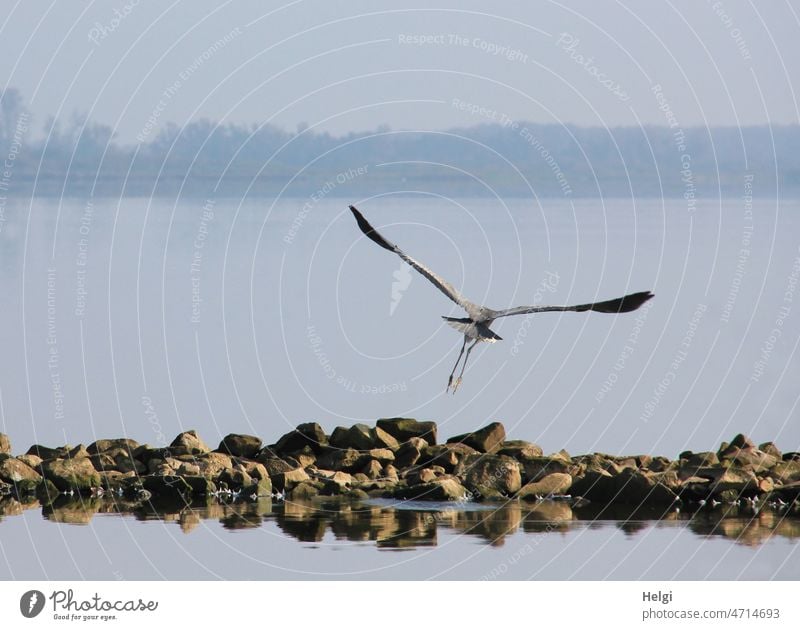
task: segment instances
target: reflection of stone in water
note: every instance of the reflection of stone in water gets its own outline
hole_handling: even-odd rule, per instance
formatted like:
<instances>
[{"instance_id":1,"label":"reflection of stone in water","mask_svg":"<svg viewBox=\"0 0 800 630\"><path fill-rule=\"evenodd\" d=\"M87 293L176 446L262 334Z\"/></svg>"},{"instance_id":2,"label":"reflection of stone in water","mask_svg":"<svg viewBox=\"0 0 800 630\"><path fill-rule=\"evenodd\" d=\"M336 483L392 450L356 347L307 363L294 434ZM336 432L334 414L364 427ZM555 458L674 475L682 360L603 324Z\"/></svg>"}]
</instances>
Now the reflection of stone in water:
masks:
<instances>
[{"instance_id":1,"label":"reflection of stone in water","mask_svg":"<svg viewBox=\"0 0 800 630\"><path fill-rule=\"evenodd\" d=\"M61 497L50 505L43 508L42 512L44 517L51 521L60 523L86 525L90 523L95 514L99 511L101 503L98 499L84 498L74 499L71 497Z\"/></svg>"},{"instance_id":2,"label":"reflection of stone in water","mask_svg":"<svg viewBox=\"0 0 800 630\"><path fill-rule=\"evenodd\" d=\"M0 498L0 520L6 516L14 516L21 515L25 509L19 501L10 497Z\"/></svg>"},{"instance_id":3,"label":"reflection of stone in water","mask_svg":"<svg viewBox=\"0 0 800 630\"><path fill-rule=\"evenodd\" d=\"M524 532L533 533L567 532L571 528L574 517L573 510L567 501L543 501L526 507L522 527Z\"/></svg>"},{"instance_id":4,"label":"reflection of stone in water","mask_svg":"<svg viewBox=\"0 0 800 630\"><path fill-rule=\"evenodd\" d=\"M470 511L457 512L454 527L466 534L473 535L483 538L494 546L502 546L505 541L505 537L514 533L519 529L522 519L522 508L518 502L508 502L492 510Z\"/></svg>"},{"instance_id":5,"label":"reflection of stone in water","mask_svg":"<svg viewBox=\"0 0 800 630\"><path fill-rule=\"evenodd\" d=\"M201 521L201 517L197 512L190 510L186 510L180 514L179 522L180 528L183 533L187 534L197 528Z\"/></svg>"},{"instance_id":6,"label":"reflection of stone in water","mask_svg":"<svg viewBox=\"0 0 800 630\"><path fill-rule=\"evenodd\" d=\"M320 514L312 503L293 501L286 501L283 505L283 510L277 512L276 521L279 528L288 535L302 542L321 542L327 527L326 518Z\"/></svg>"},{"instance_id":7,"label":"reflection of stone in water","mask_svg":"<svg viewBox=\"0 0 800 630\"><path fill-rule=\"evenodd\" d=\"M398 510L388 507L386 517L394 521L394 532L390 535L377 541L377 547L384 549L406 549L424 546L437 546L437 525L435 512L419 512L408 510Z\"/></svg>"}]
</instances>

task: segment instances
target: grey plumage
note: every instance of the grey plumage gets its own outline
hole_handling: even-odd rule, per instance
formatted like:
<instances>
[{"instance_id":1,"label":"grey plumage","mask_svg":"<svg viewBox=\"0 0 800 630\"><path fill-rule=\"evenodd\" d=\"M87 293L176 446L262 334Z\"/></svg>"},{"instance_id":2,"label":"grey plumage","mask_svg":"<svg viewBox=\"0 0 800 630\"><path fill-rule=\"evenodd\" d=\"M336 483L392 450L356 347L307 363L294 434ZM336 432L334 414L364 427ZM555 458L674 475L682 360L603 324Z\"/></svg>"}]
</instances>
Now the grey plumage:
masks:
<instances>
[{"instance_id":1,"label":"grey plumage","mask_svg":"<svg viewBox=\"0 0 800 630\"><path fill-rule=\"evenodd\" d=\"M424 265L407 254L376 231L356 208L351 204L350 208L362 232L375 243L394 253L425 277L451 300L463 308L469 317L461 318L443 317L449 325L464 334L464 341L458 358L448 380L447 391L452 385L454 394L460 384L470 352L479 341L493 343L503 339L489 328L494 320L503 317L514 315L546 312L567 311L580 312L591 311L603 313L622 313L634 311L654 296L650 291L639 292L606 301L569 306L522 306L500 310L496 310L470 302L459 293L453 286ZM471 339L473 343L467 349L466 356L459 375L454 384L453 377L464 352L466 344Z\"/></svg>"}]
</instances>

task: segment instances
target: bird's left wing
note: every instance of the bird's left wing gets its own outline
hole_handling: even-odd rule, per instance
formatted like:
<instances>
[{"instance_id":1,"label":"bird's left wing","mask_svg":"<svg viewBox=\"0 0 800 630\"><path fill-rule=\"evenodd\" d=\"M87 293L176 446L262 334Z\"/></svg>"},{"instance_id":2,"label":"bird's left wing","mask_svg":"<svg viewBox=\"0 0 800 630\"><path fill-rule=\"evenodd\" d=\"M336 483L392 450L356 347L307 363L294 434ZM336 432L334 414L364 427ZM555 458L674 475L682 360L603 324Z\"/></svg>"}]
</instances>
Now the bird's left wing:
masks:
<instances>
[{"instance_id":1,"label":"bird's left wing","mask_svg":"<svg viewBox=\"0 0 800 630\"><path fill-rule=\"evenodd\" d=\"M523 306L497 311L492 311L492 319L514 315L543 312L564 311L573 311L578 312L591 311L605 313L622 313L636 310L653 297L653 293L647 291L627 295L620 298L594 303L570 306Z\"/></svg>"},{"instance_id":2,"label":"bird's left wing","mask_svg":"<svg viewBox=\"0 0 800 630\"><path fill-rule=\"evenodd\" d=\"M360 212L353 205L348 206L355 217L359 227L366 236L382 247L397 254L407 263L428 279L432 283L443 293L454 302L469 312L477 306L467 300L449 283L418 261L409 256L396 245L390 242L374 229Z\"/></svg>"}]
</instances>

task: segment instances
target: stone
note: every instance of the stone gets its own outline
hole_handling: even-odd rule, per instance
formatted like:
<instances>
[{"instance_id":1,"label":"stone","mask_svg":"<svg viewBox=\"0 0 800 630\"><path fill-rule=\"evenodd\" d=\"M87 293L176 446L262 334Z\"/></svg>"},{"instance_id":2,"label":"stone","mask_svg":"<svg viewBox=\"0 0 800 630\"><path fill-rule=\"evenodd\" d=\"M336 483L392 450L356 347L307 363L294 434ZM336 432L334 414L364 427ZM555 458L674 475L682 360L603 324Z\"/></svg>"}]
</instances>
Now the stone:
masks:
<instances>
[{"instance_id":1,"label":"stone","mask_svg":"<svg viewBox=\"0 0 800 630\"><path fill-rule=\"evenodd\" d=\"M298 466L304 468L316 464L317 456L309 446L305 446L302 450L294 453L290 458L296 461Z\"/></svg>"},{"instance_id":2,"label":"stone","mask_svg":"<svg viewBox=\"0 0 800 630\"><path fill-rule=\"evenodd\" d=\"M39 456L42 460L46 460L60 458L64 458L68 456L71 447L67 446L52 448L39 445L33 445L28 450L26 454Z\"/></svg>"},{"instance_id":3,"label":"stone","mask_svg":"<svg viewBox=\"0 0 800 630\"><path fill-rule=\"evenodd\" d=\"M424 439L430 445L435 445L437 438L437 426L435 422L429 421L418 421L414 419L406 418L391 418L387 419L378 419L377 426L401 443L415 437Z\"/></svg>"},{"instance_id":4,"label":"stone","mask_svg":"<svg viewBox=\"0 0 800 630\"><path fill-rule=\"evenodd\" d=\"M284 435L279 439L274 448L279 453L289 454L301 450L306 446L310 447L314 453L320 453L329 443L328 438L321 426L315 422L309 422L298 425L296 429Z\"/></svg>"},{"instance_id":5,"label":"stone","mask_svg":"<svg viewBox=\"0 0 800 630\"><path fill-rule=\"evenodd\" d=\"M364 424L355 424L345 431L337 434L335 442L332 435L331 446L343 449L351 448L357 450L366 451L376 447L372 429L368 426Z\"/></svg>"},{"instance_id":6,"label":"stone","mask_svg":"<svg viewBox=\"0 0 800 630\"><path fill-rule=\"evenodd\" d=\"M399 478L398 470L394 465L389 464L384 467L383 473L383 477L390 480L397 481Z\"/></svg>"},{"instance_id":7,"label":"stone","mask_svg":"<svg viewBox=\"0 0 800 630\"><path fill-rule=\"evenodd\" d=\"M368 451L369 457L375 460L377 460L384 465L393 462L395 459L395 455L390 449L386 448L375 448Z\"/></svg>"},{"instance_id":8,"label":"stone","mask_svg":"<svg viewBox=\"0 0 800 630\"><path fill-rule=\"evenodd\" d=\"M636 470L625 468L614 480L616 491L614 502L632 505L670 505L677 500L678 495L668 487L651 476Z\"/></svg>"},{"instance_id":9,"label":"stone","mask_svg":"<svg viewBox=\"0 0 800 630\"><path fill-rule=\"evenodd\" d=\"M0 454L11 454L11 444L10 439L8 435L4 433L0 433Z\"/></svg>"},{"instance_id":10,"label":"stone","mask_svg":"<svg viewBox=\"0 0 800 630\"><path fill-rule=\"evenodd\" d=\"M361 472L367 475L370 479L376 479L381 478L382 474L383 467L380 462L372 458L364 467Z\"/></svg>"},{"instance_id":11,"label":"stone","mask_svg":"<svg viewBox=\"0 0 800 630\"><path fill-rule=\"evenodd\" d=\"M522 469L522 481L526 484L537 481L553 473L560 473L569 474L573 467L571 461L565 461L561 458L545 457L533 457L526 458L520 462Z\"/></svg>"},{"instance_id":12,"label":"stone","mask_svg":"<svg viewBox=\"0 0 800 630\"><path fill-rule=\"evenodd\" d=\"M405 499L440 501L464 501L469 495L467 490L456 477L449 476L447 477L439 478L431 482L412 486L398 486L394 493L396 498Z\"/></svg>"},{"instance_id":13,"label":"stone","mask_svg":"<svg viewBox=\"0 0 800 630\"><path fill-rule=\"evenodd\" d=\"M190 430L179 434L170 445L169 449L172 451L173 455L199 455L210 451L209 447L204 443L195 430Z\"/></svg>"},{"instance_id":14,"label":"stone","mask_svg":"<svg viewBox=\"0 0 800 630\"><path fill-rule=\"evenodd\" d=\"M310 482L300 482L290 492L291 500L307 500L312 499L320 494L320 490Z\"/></svg>"},{"instance_id":15,"label":"stone","mask_svg":"<svg viewBox=\"0 0 800 630\"><path fill-rule=\"evenodd\" d=\"M792 451L793 452L787 452L783 454L782 459L784 461L800 461L800 452L796 452Z\"/></svg>"},{"instance_id":16,"label":"stone","mask_svg":"<svg viewBox=\"0 0 800 630\"><path fill-rule=\"evenodd\" d=\"M375 427L373 430L373 437L376 448L387 448L393 450L399 449L400 442L386 431L379 427Z\"/></svg>"},{"instance_id":17,"label":"stone","mask_svg":"<svg viewBox=\"0 0 800 630\"><path fill-rule=\"evenodd\" d=\"M114 463L113 468L123 473L134 472L138 474L145 474L147 467L143 463L132 456L130 449L117 447L105 451L101 454L112 458ZM99 470L101 469L94 465Z\"/></svg>"},{"instance_id":18,"label":"stone","mask_svg":"<svg viewBox=\"0 0 800 630\"><path fill-rule=\"evenodd\" d=\"M414 465L419 459L423 450L428 447L428 443L424 440L420 438L412 438L399 446L395 453L395 465L400 469L408 468Z\"/></svg>"},{"instance_id":19,"label":"stone","mask_svg":"<svg viewBox=\"0 0 800 630\"><path fill-rule=\"evenodd\" d=\"M39 456L31 454L25 454L17 457L18 460L26 464L30 467L36 469L40 466L43 460Z\"/></svg>"},{"instance_id":20,"label":"stone","mask_svg":"<svg viewBox=\"0 0 800 630\"><path fill-rule=\"evenodd\" d=\"M267 457L263 451L258 456L258 463L262 464L267 472L268 476L272 477L281 473L293 470L295 467L291 465L283 459L275 457Z\"/></svg>"},{"instance_id":21,"label":"stone","mask_svg":"<svg viewBox=\"0 0 800 630\"><path fill-rule=\"evenodd\" d=\"M252 485L253 481L249 474L243 470L227 469L222 471L214 481L218 487L226 487L231 490L244 488Z\"/></svg>"},{"instance_id":22,"label":"stone","mask_svg":"<svg viewBox=\"0 0 800 630\"><path fill-rule=\"evenodd\" d=\"M299 468L293 470L281 473L271 477L273 487L280 491L291 491L292 488L301 482L310 480L308 473L303 469Z\"/></svg>"},{"instance_id":23,"label":"stone","mask_svg":"<svg viewBox=\"0 0 800 630\"><path fill-rule=\"evenodd\" d=\"M572 478L569 474L563 473L552 473L540 479L539 481L526 484L518 491L517 496L522 499L527 500L535 500L541 497L566 494L572 484Z\"/></svg>"},{"instance_id":24,"label":"stone","mask_svg":"<svg viewBox=\"0 0 800 630\"><path fill-rule=\"evenodd\" d=\"M759 450L760 450L779 459L782 459L782 454L778 447L772 442L764 442L758 446Z\"/></svg>"},{"instance_id":25,"label":"stone","mask_svg":"<svg viewBox=\"0 0 800 630\"><path fill-rule=\"evenodd\" d=\"M447 440L447 443L463 443L481 453L492 453L498 450L505 440L506 434L504 427L501 422L493 422L486 426L473 432L452 437Z\"/></svg>"},{"instance_id":26,"label":"stone","mask_svg":"<svg viewBox=\"0 0 800 630\"><path fill-rule=\"evenodd\" d=\"M504 495L510 495L516 493L521 487L521 465L515 460L507 456L501 456L481 454L473 454L465 457L458 465L457 476L470 491L485 497L497 493Z\"/></svg>"},{"instance_id":27,"label":"stone","mask_svg":"<svg viewBox=\"0 0 800 630\"><path fill-rule=\"evenodd\" d=\"M330 447L317 459L317 466L324 469L345 471L344 472L354 473L361 469L370 457L350 448L342 450Z\"/></svg>"},{"instance_id":28,"label":"stone","mask_svg":"<svg viewBox=\"0 0 800 630\"><path fill-rule=\"evenodd\" d=\"M773 455L764 452L756 448L740 448L730 447L722 457L723 461L749 469L756 473L764 472L775 466L781 460Z\"/></svg>"},{"instance_id":29,"label":"stone","mask_svg":"<svg viewBox=\"0 0 800 630\"><path fill-rule=\"evenodd\" d=\"M37 499L44 505L48 505L55 501L60 495L60 491L52 481L43 478L37 487L36 494Z\"/></svg>"},{"instance_id":30,"label":"stone","mask_svg":"<svg viewBox=\"0 0 800 630\"><path fill-rule=\"evenodd\" d=\"M215 478L224 471L233 468L233 462L231 456L220 452L209 452L197 457L193 457L188 463L198 466L202 475L208 478Z\"/></svg>"},{"instance_id":31,"label":"stone","mask_svg":"<svg viewBox=\"0 0 800 630\"><path fill-rule=\"evenodd\" d=\"M9 483L16 483L25 480L30 480L38 483L41 479L41 475L35 470L23 462L16 458L10 457L4 457L0 454L0 480Z\"/></svg>"},{"instance_id":32,"label":"stone","mask_svg":"<svg viewBox=\"0 0 800 630\"><path fill-rule=\"evenodd\" d=\"M728 447L733 448L755 448L755 444L748 437L743 434L737 434Z\"/></svg>"},{"instance_id":33,"label":"stone","mask_svg":"<svg viewBox=\"0 0 800 630\"><path fill-rule=\"evenodd\" d=\"M718 465L719 463L719 459L717 453L713 452L701 452L695 453L688 451L680 454L680 459L682 460L686 459L686 466L696 468Z\"/></svg>"},{"instance_id":34,"label":"stone","mask_svg":"<svg viewBox=\"0 0 800 630\"><path fill-rule=\"evenodd\" d=\"M509 456L519 461L543 456L543 451L538 445L522 440L514 440L510 441L504 441L499 447L495 454Z\"/></svg>"},{"instance_id":35,"label":"stone","mask_svg":"<svg viewBox=\"0 0 800 630\"><path fill-rule=\"evenodd\" d=\"M256 436L231 433L224 437L221 441L217 449L218 452L238 457L252 458L255 457L262 447L262 440Z\"/></svg>"},{"instance_id":36,"label":"stone","mask_svg":"<svg viewBox=\"0 0 800 630\"><path fill-rule=\"evenodd\" d=\"M614 499L616 492L614 481L612 475L604 470L591 469L587 469L580 475L573 478L573 483L570 491L572 495L582 497L594 502L609 503Z\"/></svg>"},{"instance_id":37,"label":"stone","mask_svg":"<svg viewBox=\"0 0 800 630\"><path fill-rule=\"evenodd\" d=\"M784 484L800 481L800 461L790 460L778 462L770 471L769 474L776 480Z\"/></svg>"},{"instance_id":38,"label":"stone","mask_svg":"<svg viewBox=\"0 0 800 630\"><path fill-rule=\"evenodd\" d=\"M450 444L430 446L423 449L421 455L416 464L418 466L441 466L448 472L452 473L465 458L470 455L478 455L479 453L471 447L461 443L450 443Z\"/></svg>"},{"instance_id":39,"label":"stone","mask_svg":"<svg viewBox=\"0 0 800 630\"><path fill-rule=\"evenodd\" d=\"M101 439L94 442L87 447L87 451L89 455L93 455L116 449L125 449L132 453L140 446L139 443L132 439L126 438L122 438L118 439Z\"/></svg>"},{"instance_id":40,"label":"stone","mask_svg":"<svg viewBox=\"0 0 800 630\"><path fill-rule=\"evenodd\" d=\"M49 480L61 491L75 490L80 491L88 491L101 485L100 476L88 456L76 459L65 459L61 458L46 460L41 465L42 475Z\"/></svg>"},{"instance_id":41,"label":"stone","mask_svg":"<svg viewBox=\"0 0 800 630\"><path fill-rule=\"evenodd\" d=\"M430 468L421 468L423 469L416 470L407 475L406 478L408 485L417 485L421 483L429 483L435 480L437 476L435 471Z\"/></svg>"}]
</instances>

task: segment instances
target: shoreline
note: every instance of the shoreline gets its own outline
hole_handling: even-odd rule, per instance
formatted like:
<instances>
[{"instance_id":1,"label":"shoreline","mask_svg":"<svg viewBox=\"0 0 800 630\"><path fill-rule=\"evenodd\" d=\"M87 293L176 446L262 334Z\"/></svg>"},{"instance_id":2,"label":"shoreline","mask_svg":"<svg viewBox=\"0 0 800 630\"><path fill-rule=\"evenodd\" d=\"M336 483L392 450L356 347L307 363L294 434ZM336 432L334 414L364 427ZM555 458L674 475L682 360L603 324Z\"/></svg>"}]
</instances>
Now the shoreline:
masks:
<instances>
[{"instance_id":1,"label":"shoreline","mask_svg":"<svg viewBox=\"0 0 800 630\"><path fill-rule=\"evenodd\" d=\"M563 450L546 456L538 445L521 440L507 440L503 425L497 421L473 432L451 437L440 444L436 423L404 418L379 419L374 427L363 424L337 428L328 436L316 422L304 423L266 446L258 436L229 434L212 450L194 430L180 433L168 447L155 447L127 438L97 440L89 445L50 447L34 444L24 454L13 456L9 437L0 433L0 497L35 498L46 505L65 495L103 496L141 502L160 499L189 501L203 496L256 502L260 496L304 501L318 497L373 498L464 503L473 502L537 501L546 498L566 498L576 505L655 507L739 504L800 510L800 452L782 453L772 441L756 445L741 433L714 451L684 452L674 459L649 455L616 456L600 453L572 456Z\"/></svg>"}]
</instances>

